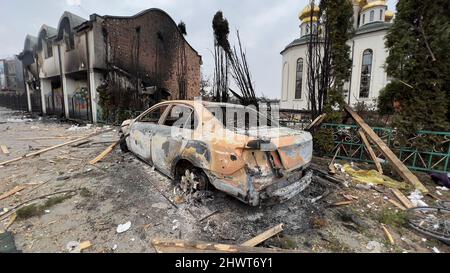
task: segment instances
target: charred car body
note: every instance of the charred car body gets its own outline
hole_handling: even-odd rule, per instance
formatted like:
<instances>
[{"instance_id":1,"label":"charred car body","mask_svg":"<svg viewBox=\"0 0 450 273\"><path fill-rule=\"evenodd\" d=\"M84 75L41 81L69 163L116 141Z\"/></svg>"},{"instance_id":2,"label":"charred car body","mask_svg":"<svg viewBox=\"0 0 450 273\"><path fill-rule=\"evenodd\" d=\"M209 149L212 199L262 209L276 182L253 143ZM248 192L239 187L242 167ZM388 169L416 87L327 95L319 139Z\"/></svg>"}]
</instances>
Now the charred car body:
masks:
<instances>
[{"instance_id":1,"label":"charred car body","mask_svg":"<svg viewBox=\"0 0 450 273\"><path fill-rule=\"evenodd\" d=\"M122 150L131 152L180 184L183 191L205 190L210 183L217 189L231 195L252 206L284 201L296 195L309 185L312 174L308 167L312 158L312 137L310 133L281 127L274 121L253 109L239 105L230 104L192 101L167 101L155 105L133 120L124 121L121 128L121 134L127 138L121 145Z\"/></svg>"}]
</instances>

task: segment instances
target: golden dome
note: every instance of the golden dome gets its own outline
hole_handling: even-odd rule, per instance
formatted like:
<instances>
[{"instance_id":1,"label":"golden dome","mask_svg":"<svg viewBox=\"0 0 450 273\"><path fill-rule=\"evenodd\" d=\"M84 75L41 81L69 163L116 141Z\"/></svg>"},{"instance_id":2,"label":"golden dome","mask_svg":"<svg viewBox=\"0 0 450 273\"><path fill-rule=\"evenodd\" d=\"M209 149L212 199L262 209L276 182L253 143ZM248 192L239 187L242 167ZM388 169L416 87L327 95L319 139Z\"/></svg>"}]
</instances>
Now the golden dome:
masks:
<instances>
[{"instance_id":1,"label":"golden dome","mask_svg":"<svg viewBox=\"0 0 450 273\"><path fill-rule=\"evenodd\" d=\"M307 17L302 20L302 23L309 23L310 21L315 22L319 21L318 20L318 17L317 16L313 16L311 21L311 17Z\"/></svg>"},{"instance_id":2,"label":"golden dome","mask_svg":"<svg viewBox=\"0 0 450 273\"><path fill-rule=\"evenodd\" d=\"M311 15L311 11L312 11L311 5L307 5L299 14L299 19L302 20L308 17L308 19ZM314 5L313 11L313 15L317 16L320 11L319 7L318 5Z\"/></svg>"},{"instance_id":3,"label":"golden dome","mask_svg":"<svg viewBox=\"0 0 450 273\"><path fill-rule=\"evenodd\" d=\"M385 21L389 22L390 21L391 21L394 16L394 12L388 10L388 11L385 12Z\"/></svg>"},{"instance_id":4,"label":"golden dome","mask_svg":"<svg viewBox=\"0 0 450 273\"><path fill-rule=\"evenodd\" d=\"M373 7L383 6L387 6L386 1L384 0L378 0L380 1L375 1L368 3L362 7L361 13L362 12Z\"/></svg>"},{"instance_id":5,"label":"golden dome","mask_svg":"<svg viewBox=\"0 0 450 273\"><path fill-rule=\"evenodd\" d=\"M358 4L361 8L366 5L367 5L367 0L354 0L353 3Z\"/></svg>"}]
</instances>

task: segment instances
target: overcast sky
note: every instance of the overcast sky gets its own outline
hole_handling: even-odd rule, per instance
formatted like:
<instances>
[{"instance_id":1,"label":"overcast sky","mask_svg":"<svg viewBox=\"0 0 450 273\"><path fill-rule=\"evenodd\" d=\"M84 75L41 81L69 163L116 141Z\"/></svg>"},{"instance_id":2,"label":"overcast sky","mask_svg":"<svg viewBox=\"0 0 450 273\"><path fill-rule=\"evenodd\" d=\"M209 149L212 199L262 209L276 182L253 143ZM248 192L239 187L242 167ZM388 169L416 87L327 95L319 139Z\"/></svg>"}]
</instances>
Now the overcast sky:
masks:
<instances>
[{"instance_id":1,"label":"overcast sky","mask_svg":"<svg viewBox=\"0 0 450 273\"><path fill-rule=\"evenodd\" d=\"M231 31L230 40L235 41L235 31L239 29L242 41L247 51L247 55L253 79L258 94L263 94L272 98L279 98L281 86L281 57L280 52L286 45L299 36L299 26L298 13L310 1L306 0L94 0L0 0L0 9L2 13L0 17L0 59L21 52L26 34L37 35L42 24L47 24L56 28L61 15L66 10L88 19L90 14L95 13L102 15L133 15L142 10L154 7L163 9L178 23L181 19L186 23L188 35L187 40L203 57L203 65L202 69L205 75L212 75L214 65L212 55L213 44L212 19L216 11L222 10L229 22ZM392 11L397 0L388 0L389 7Z\"/></svg>"}]
</instances>

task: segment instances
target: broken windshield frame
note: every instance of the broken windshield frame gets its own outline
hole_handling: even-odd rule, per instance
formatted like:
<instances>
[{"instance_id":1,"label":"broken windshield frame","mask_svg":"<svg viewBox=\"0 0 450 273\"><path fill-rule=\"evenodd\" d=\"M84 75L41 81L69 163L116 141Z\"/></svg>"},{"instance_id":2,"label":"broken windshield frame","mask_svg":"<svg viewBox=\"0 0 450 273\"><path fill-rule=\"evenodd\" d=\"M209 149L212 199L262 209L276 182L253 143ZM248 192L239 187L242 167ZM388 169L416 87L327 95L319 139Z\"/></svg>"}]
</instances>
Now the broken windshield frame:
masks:
<instances>
[{"instance_id":1,"label":"broken windshield frame","mask_svg":"<svg viewBox=\"0 0 450 273\"><path fill-rule=\"evenodd\" d=\"M280 126L278 122L268 117L262 113L256 110L251 107L227 106L222 106L215 105L211 106L206 106L206 109L226 128L232 131L239 131L243 130L247 131L253 128L263 126L274 127L278 127Z\"/></svg>"}]
</instances>

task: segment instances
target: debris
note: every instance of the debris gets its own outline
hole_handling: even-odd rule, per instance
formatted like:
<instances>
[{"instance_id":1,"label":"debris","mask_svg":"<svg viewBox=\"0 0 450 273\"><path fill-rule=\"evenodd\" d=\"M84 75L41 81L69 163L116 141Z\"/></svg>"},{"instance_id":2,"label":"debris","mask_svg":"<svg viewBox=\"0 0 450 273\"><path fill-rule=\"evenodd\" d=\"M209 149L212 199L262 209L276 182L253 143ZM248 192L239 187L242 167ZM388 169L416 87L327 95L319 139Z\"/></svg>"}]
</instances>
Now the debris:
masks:
<instances>
[{"instance_id":1,"label":"debris","mask_svg":"<svg viewBox=\"0 0 450 273\"><path fill-rule=\"evenodd\" d=\"M131 226L131 222L129 221L124 224L119 224L116 230L119 234L127 231Z\"/></svg>"},{"instance_id":2,"label":"debris","mask_svg":"<svg viewBox=\"0 0 450 273\"><path fill-rule=\"evenodd\" d=\"M333 175L336 174L336 169L334 163L335 160L341 148L342 147L338 147L338 148L335 153L333 158L328 167L329 169L329 173Z\"/></svg>"},{"instance_id":3,"label":"debris","mask_svg":"<svg viewBox=\"0 0 450 273\"><path fill-rule=\"evenodd\" d=\"M262 213L255 213L255 214L247 216L247 220L252 221L256 221L262 218L265 215Z\"/></svg>"},{"instance_id":4,"label":"debris","mask_svg":"<svg viewBox=\"0 0 450 273\"><path fill-rule=\"evenodd\" d=\"M391 245L394 245L395 243L395 242L391 234L387 229L384 224L381 224L381 226L387 238Z\"/></svg>"},{"instance_id":5,"label":"debris","mask_svg":"<svg viewBox=\"0 0 450 273\"><path fill-rule=\"evenodd\" d=\"M12 123L18 123L29 122L33 122L33 120L31 119L13 119L9 118L8 117L7 122Z\"/></svg>"},{"instance_id":6,"label":"debris","mask_svg":"<svg viewBox=\"0 0 450 273\"><path fill-rule=\"evenodd\" d=\"M90 142L92 141L90 140L86 140L79 142L72 145L70 146L75 148L81 146Z\"/></svg>"},{"instance_id":7,"label":"debris","mask_svg":"<svg viewBox=\"0 0 450 273\"><path fill-rule=\"evenodd\" d=\"M408 209L414 207L414 204L412 204L398 189L391 189L392 192L405 207L406 208Z\"/></svg>"},{"instance_id":8,"label":"debris","mask_svg":"<svg viewBox=\"0 0 450 273\"><path fill-rule=\"evenodd\" d=\"M253 247L257 245L274 236L282 231L283 231L283 224L280 224L276 226L267 230L251 239L241 244L243 246L248 246Z\"/></svg>"},{"instance_id":9,"label":"debris","mask_svg":"<svg viewBox=\"0 0 450 273\"><path fill-rule=\"evenodd\" d=\"M69 139L78 138L75 136L44 136L46 137L41 137L23 138L18 138L14 140L26 141L43 140L63 139Z\"/></svg>"},{"instance_id":10,"label":"debris","mask_svg":"<svg viewBox=\"0 0 450 273\"><path fill-rule=\"evenodd\" d=\"M17 214L15 213L13 213L8 222L5 228L6 231L12 224L13 224L17 217Z\"/></svg>"},{"instance_id":11,"label":"debris","mask_svg":"<svg viewBox=\"0 0 450 273\"><path fill-rule=\"evenodd\" d=\"M324 113L320 115L305 128L305 130L309 130L314 127L318 125L320 125L325 118L326 117L326 113Z\"/></svg>"},{"instance_id":12,"label":"debris","mask_svg":"<svg viewBox=\"0 0 450 273\"><path fill-rule=\"evenodd\" d=\"M437 247L433 247L432 249L434 253L441 253Z\"/></svg>"},{"instance_id":13,"label":"debris","mask_svg":"<svg viewBox=\"0 0 450 273\"><path fill-rule=\"evenodd\" d=\"M216 210L211 213L205 216L199 220L197 221L200 222L201 222L214 215L220 211L218 210Z\"/></svg>"},{"instance_id":14,"label":"debris","mask_svg":"<svg viewBox=\"0 0 450 273\"><path fill-rule=\"evenodd\" d=\"M88 248L92 246L91 242L89 241L85 241L81 243L80 244L79 246L81 251Z\"/></svg>"},{"instance_id":15,"label":"debris","mask_svg":"<svg viewBox=\"0 0 450 273\"><path fill-rule=\"evenodd\" d=\"M413 191L408 197L411 202L409 203L413 204L408 208L415 207L425 207L429 206L423 201L422 202L423 197L422 193L418 190Z\"/></svg>"},{"instance_id":16,"label":"debris","mask_svg":"<svg viewBox=\"0 0 450 273\"><path fill-rule=\"evenodd\" d=\"M157 253L298 253L299 251L280 249L265 248L244 246L240 245L233 245L217 243L213 243L200 241L194 241L154 239L152 240L152 244L155 249Z\"/></svg>"},{"instance_id":17,"label":"debris","mask_svg":"<svg viewBox=\"0 0 450 273\"><path fill-rule=\"evenodd\" d=\"M450 217L450 209L441 207L416 207L408 210L406 215L409 226L418 232L433 238L441 241L447 244L450 244L450 230L448 224Z\"/></svg>"},{"instance_id":18,"label":"debris","mask_svg":"<svg viewBox=\"0 0 450 273\"><path fill-rule=\"evenodd\" d=\"M341 206L348 205L354 203L354 201L341 201L339 202L333 203L332 206Z\"/></svg>"},{"instance_id":19,"label":"debris","mask_svg":"<svg viewBox=\"0 0 450 273\"><path fill-rule=\"evenodd\" d=\"M0 145L0 147L2 151L5 155L9 155L10 153L6 145Z\"/></svg>"},{"instance_id":20,"label":"debris","mask_svg":"<svg viewBox=\"0 0 450 273\"><path fill-rule=\"evenodd\" d=\"M113 251L117 249L118 245L116 244L114 244L112 248Z\"/></svg>"},{"instance_id":21,"label":"debris","mask_svg":"<svg viewBox=\"0 0 450 273\"><path fill-rule=\"evenodd\" d=\"M75 241L71 241L67 243L66 248L69 252L70 253L81 253L83 250L88 248L92 246L91 242L89 241L79 242Z\"/></svg>"},{"instance_id":22,"label":"debris","mask_svg":"<svg viewBox=\"0 0 450 273\"><path fill-rule=\"evenodd\" d=\"M378 185L384 185L391 188L399 188L404 189L409 186L405 183L399 182L387 176L381 174L377 171L373 170L356 170L352 168L348 163L343 166L344 171L352 177L354 182Z\"/></svg>"},{"instance_id":23,"label":"debris","mask_svg":"<svg viewBox=\"0 0 450 273\"><path fill-rule=\"evenodd\" d=\"M160 202L152 204L152 208L156 208L164 210L168 209L171 207L167 204L162 202Z\"/></svg>"},{"instance_id":24,"label":"debris","mask_svg":"<svg viewBox=\"0 0 450 273\"><path fill-rule=\"evenodd\" d=\"M72 125L71 127L66 130L70 131L78 131L87 130L91 128L92 126L92 124L86 124L86 126L81 126L81 127L77 125Z\"/></svg>"},{"instance_id":25,"label":"debris","mask_svg":"<svg viewBox=\"0 0 450 273\"><path fill-rule=\"evenodd\" d=\"M108 129L110 130L99 131L101 132L96 132L80 138L67 142L57 145L47 148L31 153L25 155L14 159L3 162L0 163L0 166L4 166L11 163L30 157L36 156L48 151L62 147L68 145L78 142L85 139L91 138L95 136L103 134L112 130L113 129Z\"/></svg>"},{"instance_id":26,"label":"debris","mask_svg":"<svg viewBox=\"0 0 450 273\"><path fill-rule=\"evenodd\" d=\"M101 153L95 158L88 163L92 165L93 165L100 161L104 158L116 148L121 142L125 140L125 138L129 135L125 135L125 136L119 139L119 140L112 144L108 147Z\"/></svg>"},{"instance_id":27,"label":"debris","mask_svg":"<svg viewBox=\"0 0 450 273\"><path fill-rule=\"evenodd\" d=\"M69 175L65 175L67 176L60 176L55 179L58 181L68 180L71 176Z\"/></svg>"},{"instance_id":28,"label":"debris","mask_svg":"<svg viewBox=\"0 0 450 273\"><path fill-rule=\"evenodd\" d=\"M394 200L390 199L388 199L388 201L398 208L402 210L406 210L408 208L405 208L405 207Z\"/></svg>"},{"instance_id":29,"label":"debris","mask_svg":"<svg viewBox=\"0 0 450 273\"><path fill-rule=\"evenodd\" d=\"M449 188L445 187L436 186L437 191L438 190L445 191L449 191Z\"/></svg>"},{"instance_id":30,"label":"debris","mask_svg":"<svg viewBox=\"0 0 450 273\"><path fill-rule=\"evenodd\" d=\"M358 132L370 156L374 162L377 168L377 169L380 174L383 174L383 171L380 163L377 158L375 153L372 148L372 147L367 138L364 132L360 129L359 128Z\"/></svg>"},{"instance_id":31,"label":"debris","mask_svg":"<svg viewBox=\"0 0 450 273\"><path fill-rule=\"evenodd\" d=\"M428 191L422 183L418 179L401 161L389 148L377 134L371 129L369 125L367 125L361 117L348 106L345 106L346 111L348 112L359 125L366 134L372 139L389 162L391 162L394 168L400 175L406 181L407 181L413 185L423 193L427 193Z\"/></svg>"},{"instance_id":32,"label":"debris","mask_svg":"<svg viewBox=\"0 0 450 273\"><path fill-rule=\"evenodd\" d=\"M381 253L382 248L382 244L376 241L369 241L366 247L366 249L370 250L370 253Z\"/></svg>"},{"instance_id":33,"label":"debris","mask_svg":"<svg viewBox=\"0 0 450 273\"><path fill-rule=\"evenodd\" d=\"M27 187L25 186L15 186L13 189L1 195L0 196L0 200L2 200L16 193L21 191Z\"/></svg>"}]
</instances>

